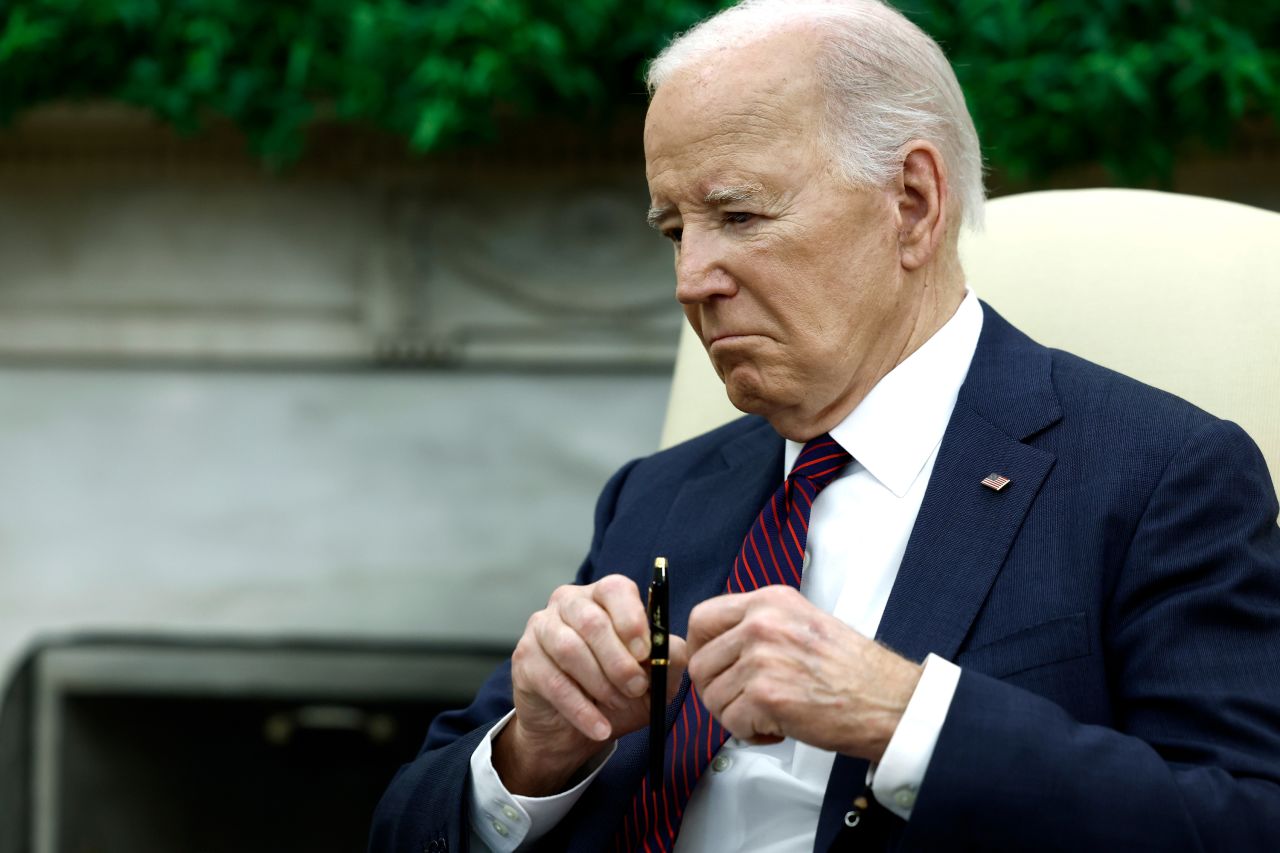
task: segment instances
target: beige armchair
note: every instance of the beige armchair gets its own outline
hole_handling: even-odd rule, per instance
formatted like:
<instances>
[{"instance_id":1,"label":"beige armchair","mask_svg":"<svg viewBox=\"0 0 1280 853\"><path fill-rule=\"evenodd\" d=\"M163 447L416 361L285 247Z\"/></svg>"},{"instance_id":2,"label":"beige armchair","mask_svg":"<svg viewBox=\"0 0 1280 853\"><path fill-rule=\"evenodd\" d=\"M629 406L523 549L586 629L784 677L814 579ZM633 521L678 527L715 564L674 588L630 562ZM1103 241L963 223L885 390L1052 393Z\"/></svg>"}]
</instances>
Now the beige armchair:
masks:
<instances>
[{"instance_id":1,"label":"beige armchair","mask_svg":"<svg viewBox=\"0 0 1280 853\"><path fill-rule=\"evenodd\" d=\"M1029 193L992 200L987 206L985 232L965 235L960 248L967 280L976 293L1035 340L1074 353L1178 395L1215 414L1239 423L1262 448L1273 478L1280 489L1280 214L1220 200L1150 191L1095 189ZM664 448L737 417L695 336L687 326L682 335L662 441Z\"/></svg>"}]
</instances>

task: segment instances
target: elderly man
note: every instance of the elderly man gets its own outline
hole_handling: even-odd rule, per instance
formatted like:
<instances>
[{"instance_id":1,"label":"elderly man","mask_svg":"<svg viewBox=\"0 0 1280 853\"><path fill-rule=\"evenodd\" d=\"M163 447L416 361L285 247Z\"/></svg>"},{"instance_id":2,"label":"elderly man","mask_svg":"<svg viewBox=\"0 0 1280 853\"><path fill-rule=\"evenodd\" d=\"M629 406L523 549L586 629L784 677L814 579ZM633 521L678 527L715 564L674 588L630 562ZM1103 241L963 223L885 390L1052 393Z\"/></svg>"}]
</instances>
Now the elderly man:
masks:
<instances>
[{"instance_id":1,"label":"elderly man","mask_svg":"<svg viewBox=\"0 0 1280 853\"><path fill-rule=\"evenodd\" d=\"M645 141L652 224L675 245L676 293L735 405L752 416L622 469L604 489L590 552L576 579L531 618L511 660L464 711L437 719L422 753L395 778L376 815L373 850L443 850L481 843L495 850L795 851L841 849L1280 850L1280 544L1276 498L1259 452L1239 429L1162 393L1026 339L968 291L956 251L960 222L979 220L983 193L977 140L956 82L936 43L876 0L821 3L760 0L723 12L673 43L653 64ZM651 787L645 775L648 630L637 584L660 553L672 562L672 662L689 676L671 687L662 778Z\"/></svg>"}]
</instances>

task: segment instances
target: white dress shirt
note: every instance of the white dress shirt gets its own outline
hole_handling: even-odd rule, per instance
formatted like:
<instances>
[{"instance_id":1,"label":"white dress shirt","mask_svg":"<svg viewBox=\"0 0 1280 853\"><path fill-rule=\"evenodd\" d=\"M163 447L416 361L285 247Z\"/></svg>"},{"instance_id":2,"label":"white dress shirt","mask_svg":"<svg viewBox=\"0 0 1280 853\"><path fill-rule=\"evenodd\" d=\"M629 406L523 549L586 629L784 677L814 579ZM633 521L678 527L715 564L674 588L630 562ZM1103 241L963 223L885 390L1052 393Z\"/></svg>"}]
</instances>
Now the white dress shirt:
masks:
<instances>
[{"instance_id":1,"label":"white dress shirt","mask_svg":"<svg viewBox=\"0 0 1280 853\"><path fill-rule=\"evenodd\" d=\"M818 496L811 513L801 592L808 600L868 637L875 635L905 551L947 425L982 330L982 310L970 291L949 322L877 384L855 410L829 433L855 458ZM750 850L759 853L806 853L811 850L834 753L788 739L774 745L754 746L730 737L695 786L677 839L676 853ZM473 845L499 853L510 853L542 836L563 818L614 752L612 748L598 757L586 777L568 792L540 799L507 793L491 764L491 740L510 719L510 713L483 738L471 759L472 793L470 809ZM873 777L872 794L888 809L908 820L959 678L957 666L930 654L923 675ZM803 445L787 441L782 476L788 474Z\"/></svg>"}]
</instances>

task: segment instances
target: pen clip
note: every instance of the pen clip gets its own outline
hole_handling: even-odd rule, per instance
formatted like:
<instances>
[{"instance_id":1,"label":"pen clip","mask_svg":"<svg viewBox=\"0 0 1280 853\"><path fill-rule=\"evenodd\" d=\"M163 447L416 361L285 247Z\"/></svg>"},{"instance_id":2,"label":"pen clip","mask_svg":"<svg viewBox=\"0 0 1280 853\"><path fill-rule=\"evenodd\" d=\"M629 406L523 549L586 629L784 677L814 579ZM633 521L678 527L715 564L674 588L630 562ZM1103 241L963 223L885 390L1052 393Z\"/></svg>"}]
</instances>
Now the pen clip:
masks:
<instances>
[{"instance_id":1,"label":"pen clip","mask_svg":"<svg viewBox=\"0 0 1280 853\"><path fill-rule=\"evenodd\" d=\"M660 630L666 632L668 624L668 616L667 573L668 563L665 557L657 557L654 561L651 582L648 588L648 594L646 610L651 629Z\"/></svg>"}]
</instances>

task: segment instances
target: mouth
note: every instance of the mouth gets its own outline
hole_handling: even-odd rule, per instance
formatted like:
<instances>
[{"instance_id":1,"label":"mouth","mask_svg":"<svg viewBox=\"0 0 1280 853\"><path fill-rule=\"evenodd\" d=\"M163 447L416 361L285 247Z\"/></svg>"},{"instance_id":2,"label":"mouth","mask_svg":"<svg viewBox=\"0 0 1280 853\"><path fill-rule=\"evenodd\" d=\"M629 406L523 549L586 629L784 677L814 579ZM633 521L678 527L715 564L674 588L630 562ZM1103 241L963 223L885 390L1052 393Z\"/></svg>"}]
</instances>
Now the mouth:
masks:
<instances>
[{"instance_id":1,"label":"mouth","mask_svg":"<svg viewBox=\"0 0 1280 853\"><path fill-rule=\"evenodd\" d=\"M727 346L746 341L748 339L760 337L758 334L745 332L734 332L730 333L722 333L714 335L707 340L707 349L720 345Z\"/></svg>"}]
</instances>

